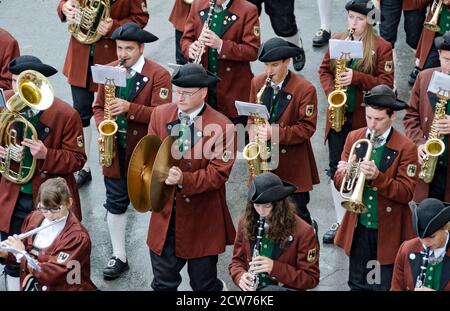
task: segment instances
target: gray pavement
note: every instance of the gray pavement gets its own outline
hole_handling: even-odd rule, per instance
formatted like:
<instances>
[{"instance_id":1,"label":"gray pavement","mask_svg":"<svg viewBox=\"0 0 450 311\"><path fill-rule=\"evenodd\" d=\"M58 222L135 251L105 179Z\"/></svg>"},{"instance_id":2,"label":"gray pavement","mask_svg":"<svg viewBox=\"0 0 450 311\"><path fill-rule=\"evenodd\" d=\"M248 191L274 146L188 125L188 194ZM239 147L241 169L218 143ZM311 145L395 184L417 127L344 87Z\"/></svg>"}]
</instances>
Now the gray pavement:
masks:
<instances>
[{"instance_id":1,"label":"gray pavement","mask_svg":"<svg viewBox=\"0 0 450 311\"><path fill-rule=\"evenodd\" d=\"M96 143L92 143L90 163L93 173L93 181L80 190L83 213L83 223L90 233L92 241L92 279L101 290L151 290L152 274L148 249L145 243L150 214L140 214L130 207L128 212L127 251L131 268L123 277L113 281L103 281L102 271L112 253L103 205L105 198L105 190L98 160L98 149ZM56 95L70 103L72 102L70 89L62 72L69 36L65 24L61 24L56 13L57 0L0 0L0 27L4 28L14 35L19 42L22 54L31 54L56 67L60 73L51 79ZM316 1L296 1L295 10L306 53L306 65L301 74L316 86L319 97L319 114L317 130L312 140L321 181L313 190L309 206L312 216L318 221L320 238L335 220L335 214L332 202L329 183L324 171L328 162L328 151L323 142L327 102L320 85L317 72L326 48L312 49L311 39L320 26ZM159 41L146 45L145 56L165 66L170 62L174 62L174 30L168 20L173 1L153 0L148 2L150 20L147 29L159 37ZM322 245L320 252L321 281L315 290L347 290L348 262L347 258L340 249L329 245ZM230 211L236 224L245 205L246 192L247 168L244 160L238 160L235 165L230 179L227 184L227 198ZM405 35L401 26L397 46L396 80L399 97L403 99L408 99L410 91L407 81L407 76L413 67L413 53L404 41ZM230 289L236 289L229 276L227 268L231 258L232 247L227 247L226 252L220 256L218 265L219 277L223 279ZM344 0L334 1L332 31L345 31L345 19ZM274 36L268 17L263 11L261 18L261 32L263 41ZM190 290L187 274L184 269L181 290ZM262 72L263 65L255 61L252 68L255 74ZM0 291L5 285L0 281ZM397 126L402 127L397 120ZM92 141L97 142L94 136Z\"/></svg>"}]
</instances>

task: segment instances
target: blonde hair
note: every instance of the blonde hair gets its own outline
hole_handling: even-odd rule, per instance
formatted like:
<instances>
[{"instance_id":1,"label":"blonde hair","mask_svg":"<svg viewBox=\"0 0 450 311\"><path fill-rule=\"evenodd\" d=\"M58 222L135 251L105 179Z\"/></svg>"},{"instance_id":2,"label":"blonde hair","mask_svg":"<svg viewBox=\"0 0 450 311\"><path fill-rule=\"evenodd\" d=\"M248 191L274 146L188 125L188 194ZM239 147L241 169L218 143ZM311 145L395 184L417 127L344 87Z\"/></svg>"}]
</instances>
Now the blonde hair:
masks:
<instances>
[{"instance_id":1,"label":"blonde hair","mask_svg":"<svg viewBox=\"0 0 450 311\"><path fill-rule=\"evenodd\" d=\"M48 208L52 208L56 209L62 205L66 205L69 203L71 196L70 190L64 178L58 177L56 178L49 179L42 183L37 194L36 203L40 203Z\"/></svg>"}]
</instances>

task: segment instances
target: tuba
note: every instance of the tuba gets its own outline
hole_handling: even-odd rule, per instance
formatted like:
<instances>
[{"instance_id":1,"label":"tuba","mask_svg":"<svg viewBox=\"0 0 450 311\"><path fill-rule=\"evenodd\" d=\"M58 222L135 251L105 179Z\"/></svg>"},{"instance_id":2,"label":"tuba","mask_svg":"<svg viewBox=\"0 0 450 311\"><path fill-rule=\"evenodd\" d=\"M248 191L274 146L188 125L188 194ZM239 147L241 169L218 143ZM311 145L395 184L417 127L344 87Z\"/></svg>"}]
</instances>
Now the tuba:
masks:
<instances>
[{"instance_id":1,"label":"tuba","mask_svg":"<svg viewBox=\"0 0 450 311\"><path fill-rule=\"evenodd\" d=\"M341 185L340 192L342 198L344 199L341 204L342 207L349 211L360 214L369 212L363 201L363 194L365 183L365 176L363 172L361 172L360 167L362 161L370 161L375 136L375 130L370 130L370 139L358 139L353 145L349 154L348 167ZM362 144L367 144L367 148L366 153L363 159L359 159L355 164L352 159L355 154L355 148Z\"/></svg>"},{"instance_id":2,"label":"tuba","mask_svg":"<svg viewBox=\"0 0 450 311\"><path fill-rule=\"evenodd\" d=\"M204 33L205 31L210 29L211 18L213 14L213 11L217 1L215 0L210 0L210 7L208 13L207 18L204 24L200 35L198 40L200 44L200 48L197 54L193 60L193 63L198 64L200 64L202 57L203 54L205 50L205 44L203 38Z\"/></svg>"},{"instance_id":3,"label":"tuba","mask_svg":"<svg viewBox=\"0 0 450 311\"><path fill-rule=\"evenodd\" d=\"M100 22L105 20L110 17L110 0L75 0L76 6L79 11L79 14L76 19L76 22L69 24L68 29L74 38L81 43L89 45L98 41L102 36L97 32Z\"/></svg>"},{"instance_id":4,"label":"tuba","mask_svg":"<svg viewBox=\"0 0 450 311\"><path fill-rule=\"evenodd\" d=\"M112 165L113 158L115 157L115 135L118 129L118 126L114 119L111 115L110 108L111 103L115 98L116 87L113 80L108 80L108 78L104 86L105 95L104 112L104 120L100 123L98 127L99 135L98 141L99 145L99 161L102 166L109 167ZM119 67L123 67L125 61L121 58L119 61Z\"/></svg>"},{"instance_id":5,"label":"tuba","mask_svg":"<svg viewBox=\"0 0 450 311\"><path fill-rule=\"evenodd\" d=\"M348 54L344 54L336 60L335 84L335 88L328 96L328 102L329 106L328 109L330 110L329 121L331 124L331 128L338 132L342 131L342 127L346 120L345 114L346 104L347 100L346 87L342 86L339 81L340 74L344 72L349 58ZM350 28L348 31L348 34L345 40L353 40L354 29Z\"/></svg>"},{"instance_id":6,"label":"tuba","mask_svg":"<svg viewBox=\"0 0 450 311\"><path fill-rule=\"evenodd\" d=\"M433 12L432 19L431 17L430 21L424 23L424 27L429 30L433 32L440 32L439 19L443 7L443 3L442 0L434 0L432 5L431 12Z\"/></svg>"},{"instance_id":7,"label":"tuba","mask_svg":"<svg viewBox=\"0 0 450 311\"><path fill-rule=\"evenodd\" d=\"M270 171L267 161L268 157L268 148L264 145L258 140L258 136L256 135L255 141L249 143L244 147L243 152L243 157L247 162L252 176L256 176L264 172ZM270 85L272 80L272 76L267 76L264 84L259 91L256 96L256 104L262 104L262 96L266 88ZM265 123L265 119L258 116L251 116L252 119L257 128Z\"/></svg>"},{"instance_id":8,"label":"tuba","mask_svg":"<svg viewBox=\"0 0 450 311\"><path fill-rule=\"evenodd\" d=\"M438 93L438 101L435 108L435 113L429 134L426 142L424 146L424 151L426 155L421 166L421 170L418 177L426 183L430 183L433 179L435 172L439 156L442 155L445 150L445 145L443 141L443 137L436 129L436 125L437 121L446 118L446 109L448 97L446 97Z\"/></svg>"},{"instance_id":9,"label":"tuba","mask_svg":"<svg viewBox=\"0 0 450 311\"><path fill-rule=\"evenodd\" d=\"M17 80L18 92L9 99L6 104L6 110L0 114L0 145L5 149L6 155L4 159L0 159L0 173L2 177L11 182L17 184L26 184L31 180L34 174L36 166L36 159L32 158L32 162L29 167L25 166L24 160L26 151L25 147L20 144L17 126L22 125L24 138L30 130L33 139L37 139L38 136L35 127L24 117L20 113L23 109L30 108L40 110L46 110L52 105L54 100L53 89L47 78L39 72L32 70L26 70L19 75Z\"/></svg>"}]
</instances>

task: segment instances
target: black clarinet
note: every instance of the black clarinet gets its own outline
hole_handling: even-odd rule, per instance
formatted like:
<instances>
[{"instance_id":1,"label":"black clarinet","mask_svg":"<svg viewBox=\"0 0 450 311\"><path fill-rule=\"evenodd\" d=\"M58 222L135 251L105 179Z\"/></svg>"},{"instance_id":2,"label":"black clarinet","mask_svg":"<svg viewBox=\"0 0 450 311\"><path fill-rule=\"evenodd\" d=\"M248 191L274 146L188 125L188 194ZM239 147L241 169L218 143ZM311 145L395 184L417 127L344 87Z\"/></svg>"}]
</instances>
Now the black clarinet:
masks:
<instances>
[{"instance_id":1,"label":"black clarinet","mask_svg":"<svg viewBox=\"0 0 450 311\"><path fill-rule=\"evenodd\" d=\"M429 262L430 248L428 247L424 247L424 249L419 253L423 255L422 259L422 263L420 267L420 272L416 280L415 288L421 288L424 286L426 273Z\"/></svg>"},{"instance_id":2,"label":"black clarinet","mask_svg":"<svg viewBox=\"0 0 450 311\"><path fill-rule=\"evenodd\" d=\"M265 218L261 216L260 215L258 222L258 227L257 234L252 256L252 260L253 260L258 256L260 255L261 245L264 230ZM253 272L252 268L249 272L251 274L252 278L252 283L251 287L253 291L257 290L259 281L257 273Z\"/></svg>"}]
</instances>

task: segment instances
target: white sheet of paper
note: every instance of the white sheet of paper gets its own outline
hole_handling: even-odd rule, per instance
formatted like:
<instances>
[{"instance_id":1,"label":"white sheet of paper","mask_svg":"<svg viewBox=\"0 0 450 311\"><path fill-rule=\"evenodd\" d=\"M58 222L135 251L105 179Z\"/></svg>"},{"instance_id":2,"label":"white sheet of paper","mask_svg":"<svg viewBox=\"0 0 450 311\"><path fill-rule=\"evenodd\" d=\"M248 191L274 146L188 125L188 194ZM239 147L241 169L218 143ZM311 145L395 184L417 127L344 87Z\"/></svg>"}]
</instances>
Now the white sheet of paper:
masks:
<instances>
[{"instance_id":1,"label":"white sheet of paper","mask_svg":"<svg viewBox=\"0 0 450 311\"><path fill-rule=\"evenodd\" d=\"M363 58L363 45L361 41L340 40L334 39L329 39L330 59L336 59L341 58L344 54L347 59L356 59Z\"/></svg>"},{"instance_id":2,"label":"white sheet of paper","mask_svg":"<svg viewBox=\"0 0 450 311\"><path fill-rule=\"evenodd\" d=\"M118 87L126 87L126 68L108 66L96 64L97 65L91 66L93 81L99 84L106 84L107 80L112 81Z\"/></svg>"},{"instance_id":3,"label":"white sheet of paper","mask_svg":"<svg viewBox=\"0 0 450 311\"><path fill-rule=\"evenodd\" d=\"M428 91L437 95L441 95L446 97L450 97L450 75L445 74L441 72L435 71L434 71L431 79L429 84Z\"/></svg>"},{"instance_id":4,"label":"white sheet of paper","mask_svg":"<svg viewBox=\"0 0 450 311\"><path fill-rule=\"evenodd\" d=\"M267 120L269 119L269 113L265 105L239 101L235 101L235 105L238 113L238 115L245 116L257 116L263 118Z\"/></svg>"}]
</instances>

